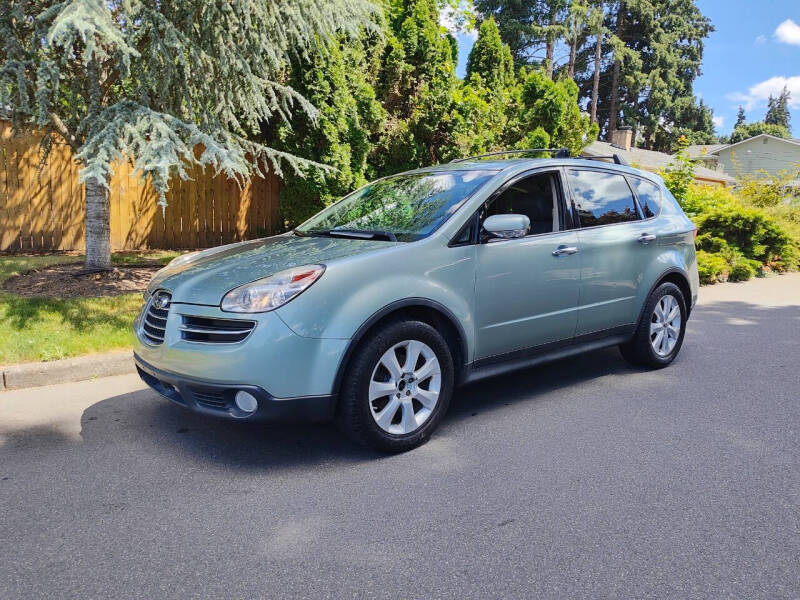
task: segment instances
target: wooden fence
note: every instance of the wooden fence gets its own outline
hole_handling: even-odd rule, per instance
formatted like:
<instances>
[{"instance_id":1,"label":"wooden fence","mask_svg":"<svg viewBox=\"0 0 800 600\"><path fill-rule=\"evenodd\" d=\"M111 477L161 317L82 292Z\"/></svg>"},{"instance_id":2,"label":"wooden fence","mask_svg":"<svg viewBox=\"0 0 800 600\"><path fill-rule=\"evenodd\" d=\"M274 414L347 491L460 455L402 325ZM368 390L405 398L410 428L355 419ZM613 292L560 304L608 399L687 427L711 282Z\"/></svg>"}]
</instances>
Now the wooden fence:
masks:
<instances>
[{"instance_id":1,"label":"wooden fence","mask_svg":"<svg viewBox=\"0 0 800 600\"><path fill-rule=\"evenodd\" d=\"M267 179L255 178L240 191L236 182L196 167L190 171L191 180L172 179L167 198L168 205L164 213L157 205L157 195L151 184L134 175L128 161L115 166L111 183L110 200L111 245L113 250L202 248L272 234L279 230L278 198L281 181L272 173ZM13 135L8 123L0 122L0 252L84 250L84 186L78 183L79 167L73 159L70 147L62 142L54 144L47 161L41 164L39 138L34 134Z\"/></svg>"}]
</instances>

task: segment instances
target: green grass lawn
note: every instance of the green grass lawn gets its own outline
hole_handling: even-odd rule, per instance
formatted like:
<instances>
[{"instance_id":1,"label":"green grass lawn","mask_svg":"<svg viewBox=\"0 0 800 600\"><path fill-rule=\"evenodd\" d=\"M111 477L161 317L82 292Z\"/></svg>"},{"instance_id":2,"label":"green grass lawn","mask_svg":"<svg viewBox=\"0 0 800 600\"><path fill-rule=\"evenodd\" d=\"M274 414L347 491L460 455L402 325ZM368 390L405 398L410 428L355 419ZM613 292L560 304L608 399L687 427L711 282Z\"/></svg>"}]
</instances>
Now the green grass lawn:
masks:
<instances>
[{"instance_id":1,"label":"green grass lawn","mask_svg":"<svg viewBox=\"0 0 800 600\"><path fill-rule=\"evenodd\" d=\"M131 347L133 339L131 323L142 303L141 295L137 293L110 297L64 299L23 297L0 291L0 366L22 362L55 360L79 355ZM0 281L31 269L56 264L82 261L84 257L75 255L0 256ZM127 265L155 262L166 265L178 252L155 251L142 253L120 253L111 257L115 265Z\"/></svg>"}]
</instances>

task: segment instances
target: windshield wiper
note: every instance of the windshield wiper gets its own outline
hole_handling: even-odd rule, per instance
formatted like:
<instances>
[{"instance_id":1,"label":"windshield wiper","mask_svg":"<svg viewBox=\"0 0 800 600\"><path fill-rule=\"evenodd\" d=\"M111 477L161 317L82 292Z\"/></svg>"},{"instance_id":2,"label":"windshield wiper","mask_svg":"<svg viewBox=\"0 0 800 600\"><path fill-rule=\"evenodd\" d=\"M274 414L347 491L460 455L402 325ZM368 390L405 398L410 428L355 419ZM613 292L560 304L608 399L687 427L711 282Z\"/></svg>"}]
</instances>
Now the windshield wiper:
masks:
<instances>
[{"instance_id":1,"label":"windshield wiper","mask_svg":"<svg viewBox=\"0 0 800 600\"><path fill-rule=\"evenodd\" d=\"M385 241L397 242L397 238L395 234L389 231L375 230L360 230L338 229L325 230L302 232L302 235L307 235L331 237L338 237L354 239L387 240Z\"/></svg>"}]
</instances>

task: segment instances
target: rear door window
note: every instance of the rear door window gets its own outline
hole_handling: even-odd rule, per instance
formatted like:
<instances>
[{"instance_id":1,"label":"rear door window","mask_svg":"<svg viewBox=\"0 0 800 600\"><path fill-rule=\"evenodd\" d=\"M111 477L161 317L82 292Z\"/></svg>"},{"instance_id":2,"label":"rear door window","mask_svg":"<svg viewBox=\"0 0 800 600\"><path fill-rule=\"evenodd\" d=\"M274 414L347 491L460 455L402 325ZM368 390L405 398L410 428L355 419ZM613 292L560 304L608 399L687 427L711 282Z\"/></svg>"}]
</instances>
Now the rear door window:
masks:
<instances>
[{"instance_id":1,"label":"rear door window","mask_svg":"<svg viewBox=\"0 0 800 600\"><path fill-rule=\"evenodd\" d=\"M623 175L601 171L577 169L568 169L568 175L573 194L573 199L579 218L581 228L636 221L640 219L632 191Z\"/></svg>"},{"instance_id":2,"label":"rear door window","mask_svg":"<svg viewBox=\"0 0 800 600\"><path fill-rule=\"evenodd\" d=\"M646 218L656 217L659 213L661 208L661 195L659 187L652 182L636 177L630 177L629 180L634 190L639 201L640 206Z\"/></svg>"}]
</instances>

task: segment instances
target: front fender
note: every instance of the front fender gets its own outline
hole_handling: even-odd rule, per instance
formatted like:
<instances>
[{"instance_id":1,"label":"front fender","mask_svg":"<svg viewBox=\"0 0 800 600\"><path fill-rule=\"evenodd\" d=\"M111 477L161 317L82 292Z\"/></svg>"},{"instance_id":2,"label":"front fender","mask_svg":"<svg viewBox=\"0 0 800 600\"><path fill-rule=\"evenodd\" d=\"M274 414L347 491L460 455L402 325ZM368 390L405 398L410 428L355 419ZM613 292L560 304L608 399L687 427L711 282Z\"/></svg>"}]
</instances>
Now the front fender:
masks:
<instances>
[{"instance_id":1,"label":"front fender","mask_svg":"<svg viewBox=\"0 0 800 600\"><path fill-rule=\"evenodd\" d=\"M467 359L471 361L474 344L474 300L475 246L451 247L418 243L396 256L357 256L329 264L324 276L306 292L276 312L296 334L304 337L321 338L352 339L363 324L387 306L416 298L422 299L444 306L457 321L464 334L467 350Z\"/></svg>"}]
</instances>

